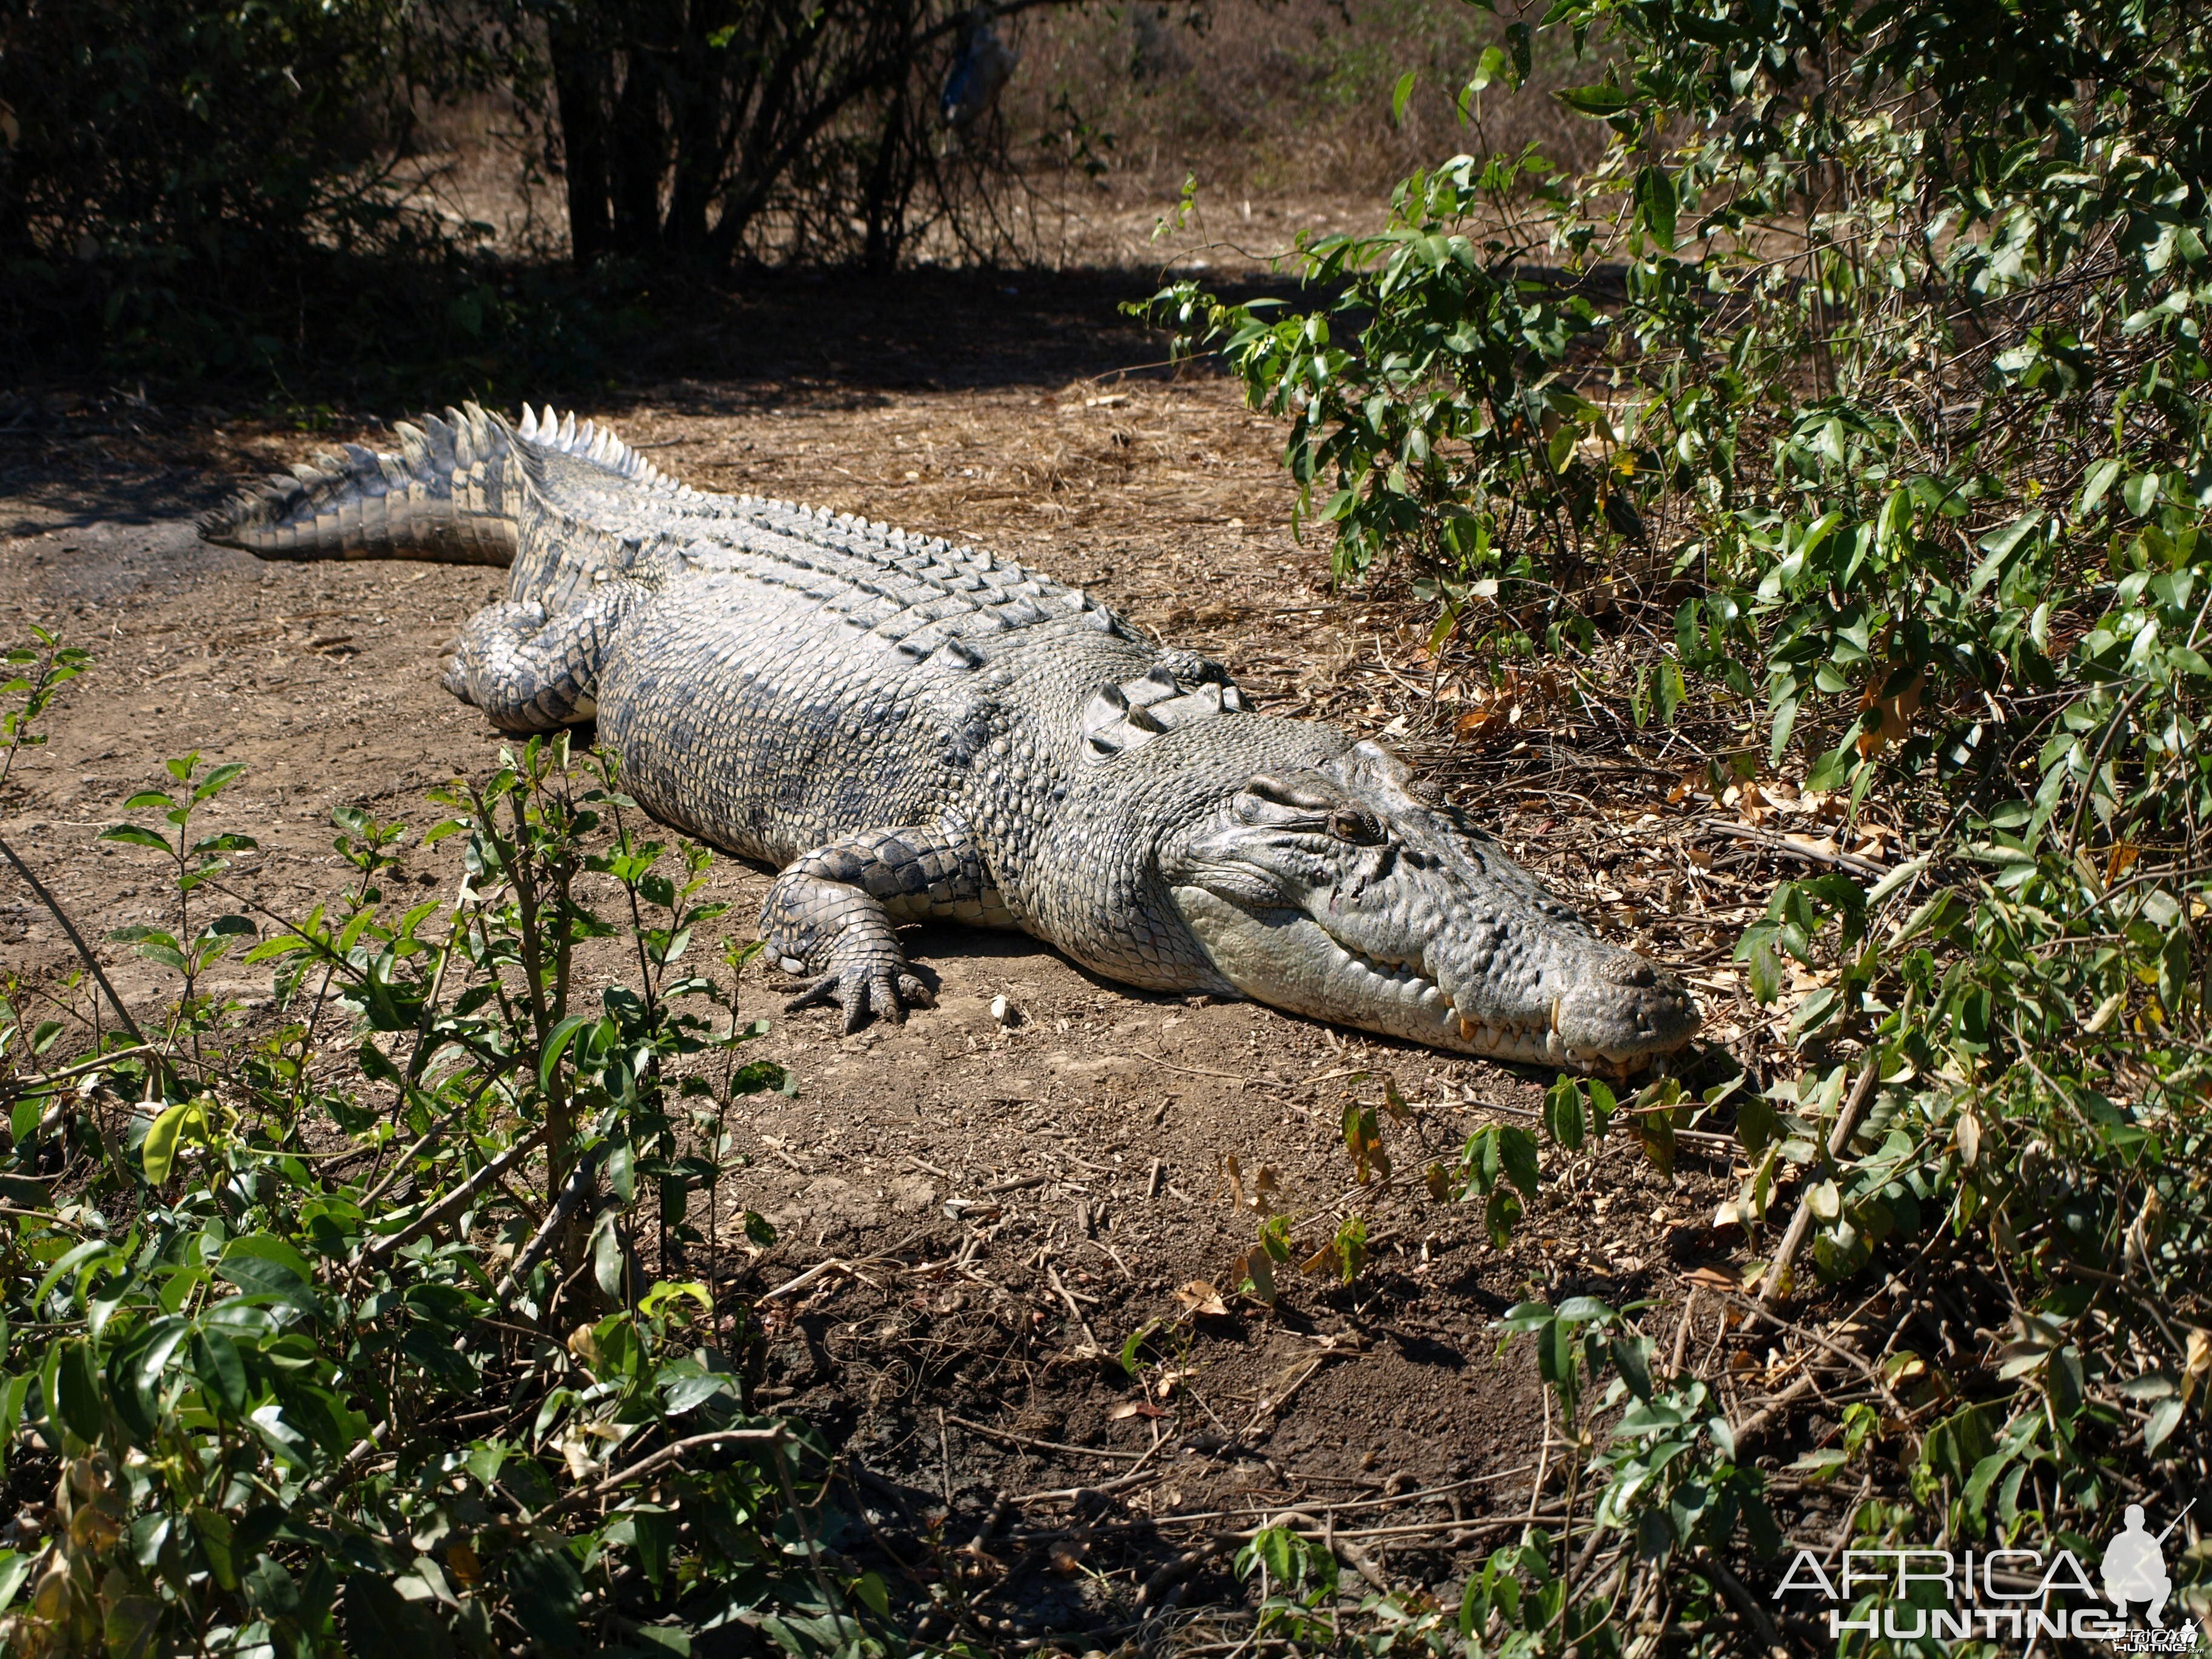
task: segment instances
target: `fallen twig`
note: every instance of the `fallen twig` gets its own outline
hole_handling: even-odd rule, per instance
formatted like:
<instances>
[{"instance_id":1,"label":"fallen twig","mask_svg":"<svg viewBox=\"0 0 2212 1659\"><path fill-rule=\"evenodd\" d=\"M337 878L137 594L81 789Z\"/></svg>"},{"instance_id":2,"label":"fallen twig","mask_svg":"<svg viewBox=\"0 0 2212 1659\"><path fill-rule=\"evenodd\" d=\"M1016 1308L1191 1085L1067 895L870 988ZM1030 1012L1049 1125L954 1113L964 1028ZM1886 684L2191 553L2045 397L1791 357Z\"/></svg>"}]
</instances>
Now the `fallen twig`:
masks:
<instances>
[{"instance_id":1,"label":"fallen twig","mask_svg":"<svg viewBox=\"0 0 2212 1659\"><path fill-rule=\"evenodd\" d=\"M1209 1540L1180 1553L1155 1571L1139 1589L1135 1600L1138 1606L1149 1608L1161 1592L1187 1577L1200 1565L1218 1553L1218 1547L1214 1541Z\"/></svg>"},{"instance_id":2,"label":"fallen twig","mask_svg":"<svg viewBox=\"0 0 2212 1659\"><path fill-rule=\"evenodd\" d=\"M562 1184L544 1221L495 1289L494 1301L503 1310L523 1279L552 1243L556 1236L588 1191L594 1188L598 1148L580 1158Z\"/></svg>"},{"instance_id":3,"label":"fallen twig","mask_svg":"<svg viewBox=\"0 0 2212 1659\"><path fill-rule=\"evenodd\" d=\"M542 1124L475 1172L399 1230L371 1241L362 1250L360 1259L367 1262L386 1259L422 1232L460 1212L485 1188L495 1182L508 1170L537 1148L546 1139L547 1128Z\"/></svg>"},{"instance_id":4,"label":"fallen twig","mask_svg":"<svg viewBox=\"0 0 2212 1659\"><path fill-rule=\"evenodd\" d=\"M93 952L59 902L3 838L0 838L0 854L7 860L62 928L134 1042L143 1048L152 1046L124 1004Z\"/></svg>"},{"instance_id":5,"label":"fallen twig","mask_svg":"<svg viewBox=\"0 0 2212 1659\"><path fill-rule=\"evenodd\" d=\"M52 1071L17 1079L0 1088L0 1098L11 1098L34 1093L57 1084L102 1070L114 1064L156 1052L151 1045L137 1045L116 1050Z\"/></svg>"},{"instance_id":6,"label":"fallen twig","mask_svg":"<svg viewBox=\"0 0 2212 1659\"><path fill-rule=\"evenodd\" d=\"M1769 1650L1782 1649L1779 1635L1766 1612L1736 1577L1715 1554L1701 1547L1693 1558L1694 1569L1717 1583L1758 1632Z\"/></svg>"},{"instance_id":7,"label":"fallen twig","mask_svg":"<svg viewBox=\"0 0 2212 1659\"><path fill-rule=\"evenodd\" d=\"M985 1437L1030 1449L1052 1451L1073 1455L1143 1462L1152 1455L1152 1451L1129 1452L1101 1448L1079 1446L1028 1437L948 1414L946 1420Z\"/></svg>"},{"instance_id":8,"label":"fallen twig","mask_svg":"<svg viewBox=\"0 0 2212 1659\"><path fill-rule=\"evenodd\" d=\"M1014 1504L1056 1501L1071 1501L1087 1494L1110 1495L1150 1482L1166 1479L1166 1470L1139 1468L1109 1480L1014 1496L1007 1501Z\"/></svg>"},{"instance_id":9,"label":"fallen twig","mask_svg":"<svg viewBox=\"0 0 2212 1659\"><path fill-rule=\"evenodd\" d=\"M1819 848L1796 838L1723 821L1706 820L1698 826L1699 830L1755 842L1772 851L1807 861L1844 869L1876 878L1889 873L1887 866L1855 854Z\"/></svg>"},{"instance_id":10,"label":"fallen twig","mask_svg":"<svg viewBox=\"0 0 2212 1659\"><path fill-rule=\"evenodd\" d=\"M1242 1087L1248 1082L1247 1079L1238 1074L1206 1068L1193 1067L1170 1061L1145 1051L1133 1049L1129 1052L1132 1055L1170 1070L1191 1075L1213 1078L1231 1081Z\"/></svg>"},{"instance_id":11,"label":"fallen twig","mask_svg":"<svg viewBox=\"0 0 2212 1659\"><path fill-rule=\"evenodd\" d=\"M1790 1406L1814 1389L1814 1379L1808 1370L1776 1395L1763 1407L1733 1428L1734 1441L1741 1447L1758 1436L1785 1413Z\"/></svg>"},{"instance_id":12,"label":"fallen twig","mask_svg":"<svg viewBox=\"0 0 2212 1659\"><path fill-rule=\"evenodd\" d=\"M690 1437L661 1449L621 1470L609 1474L591 1486L574 1488L532 1517L535 1524L543 1524L576 1504L591 1502L611 1494L624 1484L639 1480L694 1452L720 1446L737 1445L778 1447L792 1437L786 1428L779 1424L770 1428L717 1431Z\"/></svg>"},{"instance_id":13,"label":"fallen twig","mask_svg":"<svg viewBox=\"0 0 2212 1659\"><path fill-rule=\"evenodd\" d=\"M1101 1352L1094 1332L1085 1317L1079 1306L1054 1267L1048 1262L1044 1266L1048 1280L1083 1334L1086 1346L1086 1357L1094 1356Z\"/></svg>"},{"instance_id":14,"label":"fallen twig","mask_svg":"<svg viewBox=\"0 0 2212 1659\"><path fill-rule=\"evenodd\" d=\"M1762 1308L1781 1295L1789 1283L1791 1266L1808 1234L1813 1217L1810 1206L1811 1192L1809 1188L1800 1201L1760 1288L1758 1301ZM1861 1073L1837 1120L1827 1143L1827 1156L1832 1162L1840 1157L1850 1140L1880 1079L1882 1056L1879 1047L1868 1053Z\"/></svg>"}]
</instances>

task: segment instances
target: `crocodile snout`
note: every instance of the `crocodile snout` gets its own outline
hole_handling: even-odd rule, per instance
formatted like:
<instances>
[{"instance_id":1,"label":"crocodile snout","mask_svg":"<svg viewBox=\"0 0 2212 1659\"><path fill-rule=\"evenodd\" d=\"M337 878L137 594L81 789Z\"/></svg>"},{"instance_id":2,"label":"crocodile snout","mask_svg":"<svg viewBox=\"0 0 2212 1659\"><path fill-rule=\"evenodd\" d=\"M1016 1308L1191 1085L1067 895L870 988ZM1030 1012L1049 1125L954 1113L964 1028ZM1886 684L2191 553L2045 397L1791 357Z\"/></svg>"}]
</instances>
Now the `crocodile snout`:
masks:
<instances>
[{"instance_id":1,"label":"crocodile snout","mask_svg":"<svg viewBox=\"0 0 2212 1659\"><path fill-rule=\"evenodd\" d=\"M1631 1064L1676 1049L1690 1040L1701 1023L1699 1011L1686 988L1674 975L1632 953L1610 951L1586 964L1561 998L1554 1016L1555 1030L1564 1045L1574 1054L1597 1055L1617 1064Z\"/></svg>"}]
</instances>

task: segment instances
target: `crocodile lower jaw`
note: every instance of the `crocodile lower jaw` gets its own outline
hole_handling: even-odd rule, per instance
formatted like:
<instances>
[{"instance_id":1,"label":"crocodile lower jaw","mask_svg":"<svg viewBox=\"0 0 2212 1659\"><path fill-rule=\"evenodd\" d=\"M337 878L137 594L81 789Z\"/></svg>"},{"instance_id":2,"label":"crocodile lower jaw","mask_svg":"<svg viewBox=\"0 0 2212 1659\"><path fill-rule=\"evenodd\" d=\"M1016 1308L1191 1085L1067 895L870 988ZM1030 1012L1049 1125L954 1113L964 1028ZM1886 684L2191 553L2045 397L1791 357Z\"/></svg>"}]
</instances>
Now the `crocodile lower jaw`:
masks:
<instances>
[{"instance_id":1,"label":"crocodile lower jaw","mask_svg":"<svg viewBox=\"0 0 2212 1659\"><path fill-rule=\"evenodd\" d=\"M1578 1051L1563 1042L1559 1031L1559 1004L1555 998L1544 1019L1525 1020L1462 1014L1447 991L1409 964L1394 964L1374 958L1330 939L1329 943L1345 968L1368 975L1383 994L1396 995L1413 1006L1440 1008L1446 1036L1441 1040L1444 1044L1495 1059L1626 1073L1645 1057L1619 1057Z\"/></svg>"},{"instance_id":2,"label":"crocodile lower jaw","mask_svg":"<svg viewBox=\"0 0 2212 1659\"><path fill-rule=\"evenodd\" d=\"M1383 962L1347 948L1303 912L1288 908L1254 910L1201 888L1177 885L1172 892L1185 922L1222 975L1243 995L1279 1008L1441 1048L1496 1059L1624 1076L1655 1058L1656 1049L1611 1054L1571 1047L1558 1029L1559 1009L1555 1000L1537 1018L1524 1019L1464 1012L1437 982L1411 965Z\"/></svg>"}]
</instances>

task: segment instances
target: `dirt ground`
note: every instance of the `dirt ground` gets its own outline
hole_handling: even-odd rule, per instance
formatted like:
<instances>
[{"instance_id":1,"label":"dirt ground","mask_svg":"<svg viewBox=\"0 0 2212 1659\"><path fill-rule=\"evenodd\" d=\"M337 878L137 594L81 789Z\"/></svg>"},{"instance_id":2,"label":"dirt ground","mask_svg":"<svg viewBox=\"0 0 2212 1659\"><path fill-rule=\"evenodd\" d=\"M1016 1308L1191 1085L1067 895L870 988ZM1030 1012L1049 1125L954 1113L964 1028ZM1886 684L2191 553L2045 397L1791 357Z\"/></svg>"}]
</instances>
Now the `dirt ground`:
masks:
<instances>
[{"instance_id":1,"label":"dirt ground","mask_svg":"<svg viewBox=\"0 0 2212 1659\"><path fill-rule=\"evenodd\" d=\"M788 982L770 976L750 993L799 1087L747 1120L736 1195L781 1231L746 1282L769 1297L766 1402L806 1415L850 1455L863 1503L840 1548L937 1583L976 1632L1007 1646L1111 1645L1145 1620L1199 1644L1241 1595L1211 1541L1290 1509L1327 1521L1378 1581L1442 1591L1530 1514L1535 1480L1562 1467L1526 1351L1498 1352L1491 1322L1517 1300L1581 1294L1679 1304L1682 1273L1717 1249L1705 1220L1731 1188L1726 1159L1692 1143L1664 1178L1626 1140L1564 1163L1507 1250L1492 1249L1475 1207L1433 1202L1419 1173L1493 1116L1528 1122L1548 1078L1534 1072L1435 1055L1247 1006L1148 996L1094 979L1025 937L929 928L911 948L942 987L938 1008L845 1038L832 1012L779 1012ZM1334 716L1431 757L1494 818L1505 841L1617 936L1690 968L1719 1036L1741 1035L1724 949L1747 915L1662 828L1672 772L1656 751L1579 760L1571 782L1534 720L1516 744L1452 744L1480 689L1442 684L1407 647L1420 619L1379 594L1329 592L1323 552L1293 540L1276 422L1250 416L1223 380L1161 372L1159 339L1115 319L1111 301L1146 289L1141 275L955 294L942 283L901 295L795 283L744 303L696 342L695 367L611 389L597 407L665 470L703 487L786 495L986 544L1088 589L1160 636L1221 656L1262 708ZM72 387L0 406L0 635L39 621L100 659L64 697L8 832L93 935L161 913L166 891L137 852L94 846L128 797L186 749L250 768L213 822L260 839L240 868L275 908L303 910L340 883L328 812L344 802L426 824L425 788L494 764L501 738L436 684L439 647L504 584L498 572L420 564L271 565L196 542L189 522L234 481L407 410L346 410L327 434ZM1249 1184L1265 1165L1304 1238L1364 1216L1372 1256L1353 1284L1293 1277L1277 1310L1192 1311L1191 1280L1234 1292L1229 1269L1254 1233L1220 1173L1233 1156ZM1346 1099L1377 1100L1387 1072L1415 1109L1384 1128L1397 1178L1359 1186L1340 1133ZM33 981L66 969L67 945L12 877L0 890L0 954ZM745 928L769 878L725 860L714 880ZM125 995L152 1005L167 992L154 969L108 948ZM1137 1379L1119 1363L1125 1339L1156 1320ZM265 974L234 969L232 993L265 1000Z\"/></svg>"}]
</instances>

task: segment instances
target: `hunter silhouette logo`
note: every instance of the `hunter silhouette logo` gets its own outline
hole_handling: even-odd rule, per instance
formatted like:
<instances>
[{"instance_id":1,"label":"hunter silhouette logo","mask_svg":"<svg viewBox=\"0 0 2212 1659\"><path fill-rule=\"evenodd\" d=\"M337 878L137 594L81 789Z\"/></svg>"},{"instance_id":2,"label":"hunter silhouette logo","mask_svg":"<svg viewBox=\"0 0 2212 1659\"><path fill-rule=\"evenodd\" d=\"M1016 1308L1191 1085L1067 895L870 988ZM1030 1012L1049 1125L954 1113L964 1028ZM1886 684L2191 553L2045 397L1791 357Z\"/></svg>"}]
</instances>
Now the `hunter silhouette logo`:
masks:
<instances>
[{"instance_id":1,"label":"hunter silhouette logo","mask_svg":"<svg viewBox=\"0 0 2212 1659\"><path fill-rule=\"evenodd\" d=\"M2172 1588L2164 1564L2162 1544L2179 1522L2179 1516L2154 1539L2145 1531L2143 1507L2132 1504L2125 1506L2125 1528L2108 1543L2100 1567L2106 1598L2112 1602L2118 1618L2126 1619L2130 1601L2148 1601L2147 1621L2153 1628L2163 1628L2162 1612Z\"/></svg>"}]
</instances>

